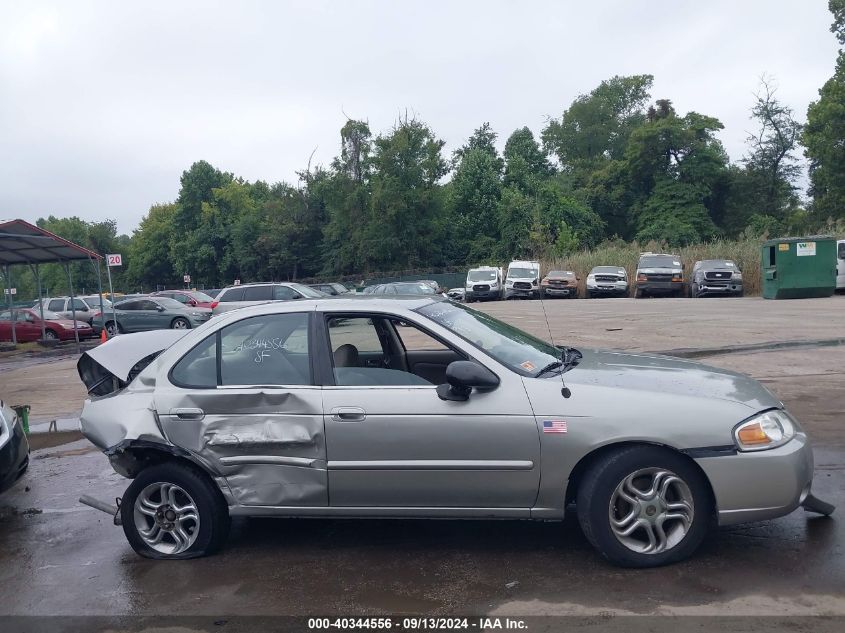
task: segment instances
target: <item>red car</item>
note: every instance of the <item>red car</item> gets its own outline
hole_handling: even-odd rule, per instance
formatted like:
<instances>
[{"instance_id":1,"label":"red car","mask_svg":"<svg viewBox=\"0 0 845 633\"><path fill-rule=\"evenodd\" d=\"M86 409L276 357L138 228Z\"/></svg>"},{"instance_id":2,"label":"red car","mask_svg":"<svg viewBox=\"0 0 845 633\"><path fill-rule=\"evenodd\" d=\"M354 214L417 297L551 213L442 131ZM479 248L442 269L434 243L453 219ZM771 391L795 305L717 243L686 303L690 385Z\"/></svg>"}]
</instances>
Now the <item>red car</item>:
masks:
<instances>
[{"instance_id":1,"label":"red car","mask_svg":"<svg viewBox=\"0 0 845 633\"><path fill-rule=\"evenodd\" d=\"M211 296L199 291L179 290L165 290L151 293L150 296L168 297L176 300L183 304L195 307L211 308L214 300Z\"/></svg>"},{"instance_id":2,"label":"red car","mask_svg":"<svg viewBox=\"0 0 845 633\"><path fill-rule=\"evenodd\" d=\"M15 319L15 325L16 341L21 342L30 342L40 340L42 336L42 323L39 310L31 309L17 309ZM48 310L44 310L44 335L46 339L57 340L74 340L74 322ZM12 315L9 310L0 313L0 341L12 341ZM94 332L90 325L82 321L76 321L76 327L80 339L94 337Z\"/></svg>"}]
</instances>

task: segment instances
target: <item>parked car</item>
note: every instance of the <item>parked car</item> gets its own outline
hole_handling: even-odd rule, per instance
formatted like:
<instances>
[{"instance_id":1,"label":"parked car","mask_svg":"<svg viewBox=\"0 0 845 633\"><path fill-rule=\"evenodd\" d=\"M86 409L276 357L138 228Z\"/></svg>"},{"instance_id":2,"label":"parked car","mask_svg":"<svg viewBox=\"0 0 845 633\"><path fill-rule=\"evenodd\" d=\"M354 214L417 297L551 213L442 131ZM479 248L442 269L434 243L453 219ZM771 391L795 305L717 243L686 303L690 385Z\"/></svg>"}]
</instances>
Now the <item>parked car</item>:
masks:
<instances>
[{"instance_id":1,"label":"parked car","mask_svg":"<svg viewBox=\"0 0 845 633\"><path fill-rule=\"evenodd\" d=\"M539 262L533 261L512 261L508 267L505 285L505 300L514 297L538 298L539 294L540 268Z\"/></svg>"},{"instance_id":2,"label":"parked car","mask_svg":"<svg viewBox=\"0 0 845 633\"><path fill-rule=\"evenodd\" d=\"M636 276L636 297L640 298L646 296L662 295L685 296L685 287L683 265L679 256L672 254L648 253L641 254L638 262Z\"/></svg>"},{"instance_id":3,"label":"parked car","mask_svg":"<svg viewBox=\"0 0 845 633\"><path fill-rule=\"evenodd\" d=\"M100 295L85 295L74 297L71 301L71 297L50 297L42 299L44 309L59 315L65 319L72 319L75 310L76 319L87 323L94 328L97 335L100 331L93 322L94 315L100 311ZM112 304L104 294L102 304L107 310ZM32 305L34 310L39 311L39 300Z\"/></svg>"},{"instance_id":4,"label":"parked car","mask_svg":"<svg viewBox=\"0 0 845 633\"><path fill-rule=\"evenodd\" d=\"M138 298L121 301L114 304L112 309L108 310L105 315L99 314L95 316L95 321L105 328L110 338L118 334L160 329L189 329L204 324L211 316L211 309L189 306L172 299L165 297L144 296Z\"/></svg>"},{"instance_id":5,"label":"parked car","mask_svg":"<svg viewBox=\"0 0 845 633\"><path fill-rule=\"evenodd\" d=\"M425 282L393 282L374 286L372 291L367 294L384 295L433 295L438 294L433 286Z\"/></svg>"},{"instance_id":6,"label":"parked car","mask_svg":"<svg viewBox=\"0 0 845 633\"><path fill-rule=\"evenodd\" d=\"M839 291L845 290L845 240L837 240L837 265L836 290Z\"/></svg>"},{"instance_id":7,"label":"parked car","mask_svg":"<svg viewBox=\"0 0 845 633\"><path fill-rule=\"evenodd\" d=\"M173 299L186 306L193 307L211 308L214 298L208 294L199 291L185 290L166 290L152 293L148 296L159 297L165 297Z\"/></svg>"},{"instance_id":8,"label":"parked car","mask_svg":"<svg viewBox=\"0 0 845 633\"><path fill-rule=\"evenodd\" d=\"M446 294L447 297L456 301L464 301L466 297L466 293L465 289L460 287L456 287L449 290Z\"/></svg>"},{"instance_id":9,"label":"parked car","mask_svg":"<svg viewBox=\"0 0 845 633\"><path fill-rule=\"evenodd\" d=\"M540 296L572 298L577 298L578 294L578 281L580 280L573 271L551 271L541 280L540 287Z\"/></svg>"},{"instance_id":10,"label":"parked car","mask_svg":"<svg viewBox=\"0 0 845 633\"><path fill-rule=\"evenodd\" d=\"M74 322L48 310L44 310L43 333L45 340L75 340L74 323L80 339L95 337L94 331L88 323L78 320ZM39 308L15 309L14 321L15 335L17 342L30 342L42 340L42 323ZM0 314L0 341L12 341L13 313L7 310Z\"/></svg>"},{"instance_id":11,"label":"parked car","mask_svg":"<svg viewBox=\"0 0 845 633\"><path fill-rule=\"evenodd\" d=\"M693 267L690 284L690 296L694 298L713 295L730 296L743 296L743 284L742 273L733 260L701 260L696 262Z\"/></svg>"},{"instance_id":12,"label":"parked car","mask_svg":"<svg viewBox=\"0 0 845 633\"><path fill-rule=\"evenodd\" d=\"M424 283L430 285L434 290L436 294L444 294L446 289L441 286L438 281L432 280L416 280L420 283Z\"/></svg>"},{"instance_id":13,"label":"parked car","mask_svg":"<svg viewBox=\"0 0 845 633\"><path fill-rule=\"evenodd\" d=\"M467 274L465 285L465 294L467 302L472 302L478 300L497 300L502 298L505 284L503 272L501 268L490 266L481 266L481 267L470 269Z\"/></svg>"},{"instance_id":14,"label":"parked car","mask_svg":"<svg viewBox=\"0 0 845 633\"><path fill-rule=\"evenodd\" d=\"M309 284L309 287L330 296L334 296L353 293L348 287L340 283L334 282L329 283Z\"/></svg>"},{"instance_id":15,"label":"parked car","mask_svg":"<svg viewBox=\"0 0 845 633\"><path fill-rule=\"evenodd\" d=\"M272 301L284 301L325 297L324 293L302 284L294 283L254 283L227 287L221 290L213 302L211 308L214 315L220 314L227 311L251 305Z\"/></svg>"},{"instance_id":16,"label":"parked car","mask_svg":"<svg viewBox=\"0 0 845 633\"><path fill-rule=\"evenodd\" d=\"M590 298L601 296L627 296L629 291L629 286L626 269L622 267L612 266L597 266L592 269L588 275L586 282L587 296Z\"/></svg>"},{"instance_id":17,"label":"parked car","mask_svg":"<svg viewBox=\"0 0 845 633\"><path fill-rule=\"evenodd\" d=\"M0 400L0 493L4 492L23 476L28 468L29 456L29 448L28 441L16 412L6 403Z\"/></svg>"},{"instance_id":18,"label":"parked car","mask_svg":"<svg viewBox=\"0 0 845 633\"><path fill-rule=\"evenodd\" d=\"M587 539L609 560L624 566L650 567L679 561L693 554L713 524L730 525L780 517L799 507L828 514L831 510L812 495L813 455L806 433L775 396L756 380L734 372L668 357L555 347L491 316L436 296L396 298L356 297L268 303L226 313L192 333L153 332L117 338L83 354L77 369L94 397L85 401L80 420L82 434L107 454L115 471L130 479L118 512L128 542L142 556L161 559L190 558L214 552L225 543L231 516L477 518L564 519L573 505Z\"/></svg>"}]
</instances>

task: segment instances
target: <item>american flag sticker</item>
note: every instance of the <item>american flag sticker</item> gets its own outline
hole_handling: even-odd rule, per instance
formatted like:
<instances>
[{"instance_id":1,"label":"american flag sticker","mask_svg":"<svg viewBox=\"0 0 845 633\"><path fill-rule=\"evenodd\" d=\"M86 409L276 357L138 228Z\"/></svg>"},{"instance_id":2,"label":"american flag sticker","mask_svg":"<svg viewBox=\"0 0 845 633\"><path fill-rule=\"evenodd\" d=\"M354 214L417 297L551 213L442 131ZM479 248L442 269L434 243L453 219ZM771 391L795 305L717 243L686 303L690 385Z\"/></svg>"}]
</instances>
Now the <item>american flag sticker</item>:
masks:
<instances>
[{"instance_id":1,"label":"american flag sticker","mask_svg":"<svg viewBox=\"0 0 845 633\"><path fill-rule=\"evenodd\" d=\"M554 419L550 420L543 420L543 433L567 433L567 421L560 419Z\"/></svg>"}]
</instances>

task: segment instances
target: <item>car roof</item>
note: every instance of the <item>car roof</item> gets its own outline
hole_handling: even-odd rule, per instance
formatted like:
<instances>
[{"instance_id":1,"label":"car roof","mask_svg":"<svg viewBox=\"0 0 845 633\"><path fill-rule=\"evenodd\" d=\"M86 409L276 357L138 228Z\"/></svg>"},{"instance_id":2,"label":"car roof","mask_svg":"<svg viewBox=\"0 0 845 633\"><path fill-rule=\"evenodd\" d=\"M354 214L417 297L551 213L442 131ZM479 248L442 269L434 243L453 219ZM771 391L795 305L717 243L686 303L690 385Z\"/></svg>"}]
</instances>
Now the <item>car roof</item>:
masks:
<instances>
[{"instance_id":1,"label":"car roof","mask_svg":"<svg viewBox=\"0 0 845 633\"><path fill-rule=\"evenodd\" d=\"M312 311L320 311L325 310L334 312L341 311L359 312L376 311L415 310L430 304L450 300L437 294L425 295L363 295L357 294L352 296L342 295L325 297L317 299L302 299L294 301L269 301L232 310L223 313L214 319L232 318L228 315L237 315L238 320L246 316L255 316L276 313Z\"/></svg>"}]
</instances>

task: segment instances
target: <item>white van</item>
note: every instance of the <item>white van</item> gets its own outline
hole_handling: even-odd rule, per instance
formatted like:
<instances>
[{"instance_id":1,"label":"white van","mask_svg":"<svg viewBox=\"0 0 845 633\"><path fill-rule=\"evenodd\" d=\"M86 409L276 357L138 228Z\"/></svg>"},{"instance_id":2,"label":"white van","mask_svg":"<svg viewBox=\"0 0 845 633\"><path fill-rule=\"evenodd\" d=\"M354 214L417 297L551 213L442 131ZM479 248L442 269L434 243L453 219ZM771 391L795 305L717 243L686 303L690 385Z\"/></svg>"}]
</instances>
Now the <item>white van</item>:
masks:
<instances>
[{"instance_id":1,"label":"white van","mask_svg":"<svg viewBox=\"0 0 845 633\"><path fill-rule=\"evenodd\" d=\"M537 261L518 261L513 261L509 264L505 282L505 299L516 297L522 297L535 298L539 297L540 265Z\"/></svg>"},{"instance_id":2,"label":"white van","mask_svg":"<svg viewBox=\"0 0 845 633\"><path fill-rule=\"evenodd\" d=\"M485 266L469 269L465 283L465 300L467 303L479 300L496 300L501 299L504 286L503 269L499 267Z\"/></svg>"},{"instance_id":3,"label":"white van","mask_svg":"<svg viewBox=\"0 0 845 633\"><path fill-rule=\"evenodd\" d=\"M845 290L845 240L837 240L837 265L836 290L839 291Z\"/></svg>"}]
</instances>

